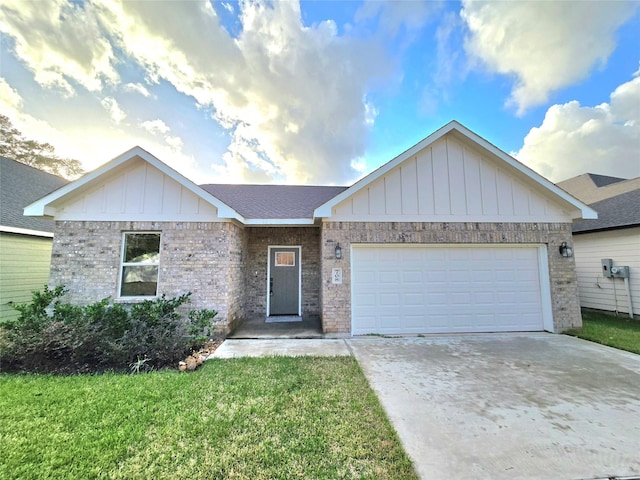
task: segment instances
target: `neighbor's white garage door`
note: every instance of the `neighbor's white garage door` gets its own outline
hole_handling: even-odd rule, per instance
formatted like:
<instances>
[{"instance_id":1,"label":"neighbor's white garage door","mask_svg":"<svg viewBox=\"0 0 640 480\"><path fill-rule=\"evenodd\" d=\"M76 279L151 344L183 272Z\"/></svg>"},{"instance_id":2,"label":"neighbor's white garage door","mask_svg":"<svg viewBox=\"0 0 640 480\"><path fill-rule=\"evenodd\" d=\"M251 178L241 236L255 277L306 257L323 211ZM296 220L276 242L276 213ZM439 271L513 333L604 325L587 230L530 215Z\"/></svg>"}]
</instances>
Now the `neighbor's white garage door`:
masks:
<instances>
[{"instance_id":1,"label":"neighbor's white garage door","mask_svg":"<svg viewBox=\"0 0 640 480\"><path fill-rule=\"evenodd\" d=\"M535 246L518 247L482 246L466 247L450 246L449 247L396 245L386 246L354 245L352 251L352 335L369 333L390 334L470 332L543 331L544 295L548 296L548 279L546 285L541 282L539 255L542 248Z\"/></svg>"}]
</instances>

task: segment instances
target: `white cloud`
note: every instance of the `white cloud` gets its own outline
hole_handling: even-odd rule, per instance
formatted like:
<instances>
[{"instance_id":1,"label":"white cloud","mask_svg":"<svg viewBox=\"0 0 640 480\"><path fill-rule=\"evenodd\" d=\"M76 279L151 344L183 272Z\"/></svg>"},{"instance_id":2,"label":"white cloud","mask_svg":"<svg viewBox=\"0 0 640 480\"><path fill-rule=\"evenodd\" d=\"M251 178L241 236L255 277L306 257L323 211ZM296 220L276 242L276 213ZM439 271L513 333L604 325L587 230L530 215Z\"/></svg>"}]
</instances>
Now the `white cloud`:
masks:
<instances>
[{"instance_id":1,"label":"white cloud","mask_svg":"<svg viewBox=\"0 0 640 480\"><path fill-rule=\"evenodd\" d=\"M632 16L640 4L634 1L543 2L529 1L513 1L505 2L464 0L461 15L470 32L464 44L467 53L491 71L515 77L515 84L507 104L516 107L520 116L530 108L547 102L550 93L584 79L594 67L604 65L615 46L615 31Z\"/></svg>"},{"instance_id":2,"label":"white cloud","mask_svg":"<svg viewBox=\"0 0 640 480\"><path fill-rule=\"evenodd\" d=\"M524 139L524 145L514 156L535 170L554 181L561 181L583 173L592 173L630 178L640 176L640 69L630 81L618 86L611 95L610 102L591 107L582 106L576 101L550 107L540 127L533 128Z\"/></svg>"},{"instance_id":3,"label":"white cloud","mask_svg":"<svg viewBox=\"0 0 640 480\"><path fill-rule=\"evenodd\" d=\"M22 105L22 98L17 91L8 84L4 78L0 77L0 105L10 110L15 110L19 109Z\"/></svg>"},{"instance_id":4,"label":"white cloud","mask_svg":"<svg viewBox=\"0 0 640 480\"><path fill-rule=\"evenodd\" d=\"M367 40L338 34L336 24L330 20L308 27L303 24L299 2L248 1L233 5L242 28L237 37L230 37L208 0L169 3L90 0L81 3L59 0L46 2L8 0L0 4L0 29L13 43L16 56L33 74L39 85L57 88L66 95L99 91L102 105L116 124L126 118L114 92L120 78L115 66L144 70L146 82L167 82L186 98L205 108L227 132L232 142L217 169L229 179L237 181L273 181L311 183L347 182L357 175L350 162L364 154L368 134L377 114L374 104L367 102L366 95L372 79L389 75L391 66L380 38ZM425 6L399 6L392 3L381 9L395 14L382 20L411 28L423 23ZM164 144L175 150L183 140L160 128L150 133L164 136ZM138 82L121 85L121 91L150 95L146 87ZM94 125L109 126L104 120L94 118Z\"/></svg>"},{"instance_id":5,"label":"white cloud","mask_svg":"<svg viewBox=\"0 0 640 480\"><path fill-rule=\"evenodd\" d=\"M8 117L15 128L23 134L26 138L55 145L51 140L53 139L60 138L60 132L53 127L47 122L33 117L23 111L23 99L20 94L7 83L5 79L0 78L0 113ZM70 156L64 151L56 150L62 156Z\"/></svg>"},{"instance_id":6,"label":"white cloud","mask_svg":"<svg viewBox=\"0 0 640 480\"><path fill-rule=\"evenodd\" d=\"M128 83L123 86L124 91L138 93L145 97L150 97L151 95L150 93L145 86L139 83Z\"/></svg>"},{"instance_id":7,"label":"white cloud","mask_svg":"<svg viewBox=\"0 0 640 480\"><path fill-rule=\"evenodd\" d=\"M119 48L143 67L148 78L154 81L166 80L183 94L193 97L199 105L212 108L214 117L229 133L232 142L224 159L225 165L220 167L226 176L236 181L262 181L266 179L289 182L318 183L349 180L356 174L351 166L351 160L363 155L373 110L364 100L371 78L388 74L388 63L381 45L338 35L336 25L330 20L308 28L303 25L298 2L243 2L239 4L239 18L242 28L238 38L232 38L221 25L215 11L207 1L172 3L170 15L155 2L105 2L100 5L100 18Z\"/></svg>"},{"instance_id":8,"label":"white cloud","mask_svg":"<svg viewBox=\"0 0 640 480\"><path fill-rule=\"evenodd\" d=\"M183 145L183 140L178 136L169 136L169 135L165 137L165 140L168 145L175 150L176 150L180 151Z\"/></svg>"},{"instance_id":9,"label":"white cloud","mask_svg":"<svg viewBox=\"0 0 640 480\"><path fill-rule=\"evenodd\" d=\"M204 174L196 170L197 165L193 156L185 154L181 151L181 140L177 137L169 137L163 141L141 140L138 134L128 129L122 130L112 129L111 135L105 135L105 121L97 114L90 115L91 121L83 124L81 128L57 128L48 122L34 117L22 111L23 99L17 91L8 85L4 79L0 77L0 113L9 117L13 125L28 138L54 145L57 154L62 157L77 159L81 161L85 170L89 171L128 150L135 145L139 145L158 157L188 178L200 179L203 183L217 181L213 176Z\"/></svg>"},{"instance_id":10,"label":"white cloud","mask_svg":"<svg viewBox=\"0 0 640 480\"><path fill-rule=\"evenodd\" d=\"M101 102L102 105L109 114L112 120L117 124L121 123L126 117L125 113L120 107L117 101L112 97L105 97Z\"/></svg>"},{"instance_id":11,"label":"white cloud","mask_svg":"<svg viewBox=\"0 0 640 480\"><path fill-rule=\"evenodd\" d=\"M71 95L76 91L71 81L77 82L90 91L101 91L105 82L116 83L119 77L113 65L115 61L113 50L108 40L104 38L92 4L88 3L82 5L61 0L36 1L32 0L7 0L0 3L0 30L14 42L16 55L34 75L34 80L44 87L60 88L67 95Z\"/></svg>"},{"instance_id":12,"label":"white cloud","mask_svg":"<svg viewBox=\"0 0 640 480\"><path fill-rule=\"evenodd\" d=\"M170 127L166 123L160 119L149 121L145 121L140 124L140 126L149 132L153 134L162 134L166 133L170 131Z\"/></svg>"},{"instance_id":13,"label":"white cloud","mask_svg":"<svg viewBox=\"0 0 640 480\"><path fill-rule=\"evenodd\" d=\"M173 150L180 153L184 143L181 137L167 134L172 130L162 119L156 119L154 120L146 121L139 124L139 126L154 135L162 137L167 145Z\"/></svg>"}]
</instances>

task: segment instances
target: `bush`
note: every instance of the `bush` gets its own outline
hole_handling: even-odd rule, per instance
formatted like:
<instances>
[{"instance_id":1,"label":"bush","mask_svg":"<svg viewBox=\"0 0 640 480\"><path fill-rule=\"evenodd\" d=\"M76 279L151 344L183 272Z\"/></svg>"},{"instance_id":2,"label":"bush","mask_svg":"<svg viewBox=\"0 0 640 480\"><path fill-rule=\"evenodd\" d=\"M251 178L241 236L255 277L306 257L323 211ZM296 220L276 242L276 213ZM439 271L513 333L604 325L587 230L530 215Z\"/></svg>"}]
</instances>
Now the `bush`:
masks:
<instances>
[{"instance_id":1,"label":"bush","mask_svg":"<svg viewBox=\"0 0 640 480\"><path fill-rule=\"evenodd\" d=\"M186 317L179 313L180 307L190 301L190 293L173 298L162 297L132 305L112 304L108 298L84 307L61 302L66 291L63 287L49 288L45 286L42 292L33 292L31 303L13 306L21 313L17 319L0 324L0 366L3 371L19 371L65 373L98 372L108 370L124 371L128 369L137 371L161 368L174 365L192 350L199 347L216 332L212 321L218 312L209 309L191 310Z\"/></svg>"}]
</instances>

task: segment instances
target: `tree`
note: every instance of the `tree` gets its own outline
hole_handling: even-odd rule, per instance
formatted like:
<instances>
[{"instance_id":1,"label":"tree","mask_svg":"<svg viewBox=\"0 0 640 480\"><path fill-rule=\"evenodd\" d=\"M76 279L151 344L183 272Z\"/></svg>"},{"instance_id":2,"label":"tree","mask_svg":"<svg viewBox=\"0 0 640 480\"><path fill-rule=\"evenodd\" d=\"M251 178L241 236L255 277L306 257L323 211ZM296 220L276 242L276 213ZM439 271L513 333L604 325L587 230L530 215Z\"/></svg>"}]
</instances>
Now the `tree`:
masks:
<instances>
[{"instance_id":1,"label":"tree","mask_svg":"<svg viewBox=\"0 0 640 480\"><path fill-rule=\"evenodd\" d=\"M14 127L10 119L6 116L0 114L0 155L44 171L71 179L75 178L84 173L80 161L74 159L62 158L56 155L54 147L50 144L26 139L19 130Z\"/></svg>"}]
</instances>

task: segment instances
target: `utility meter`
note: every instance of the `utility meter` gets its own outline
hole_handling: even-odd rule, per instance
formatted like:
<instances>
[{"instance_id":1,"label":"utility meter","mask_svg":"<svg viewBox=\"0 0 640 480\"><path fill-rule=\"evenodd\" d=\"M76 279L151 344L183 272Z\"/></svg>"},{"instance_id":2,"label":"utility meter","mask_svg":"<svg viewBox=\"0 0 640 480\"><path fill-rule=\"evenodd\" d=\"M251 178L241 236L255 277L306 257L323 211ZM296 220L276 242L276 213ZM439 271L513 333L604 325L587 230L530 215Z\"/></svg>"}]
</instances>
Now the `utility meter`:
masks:
<instances>
[{"instance_id":1,"label":"utility meter","mask_svg":"<svg viewBox=\"0 0 640 480\"><path fill-rule=\"evenodd\" d=\"M628 278L629 276L629 266L620 266L618 267L612 267L611 272L613 276L613 277L620 278Z\"/></svg>"}]
</instances>

